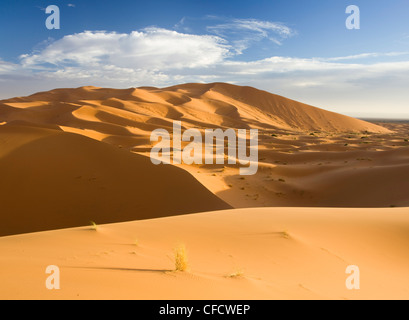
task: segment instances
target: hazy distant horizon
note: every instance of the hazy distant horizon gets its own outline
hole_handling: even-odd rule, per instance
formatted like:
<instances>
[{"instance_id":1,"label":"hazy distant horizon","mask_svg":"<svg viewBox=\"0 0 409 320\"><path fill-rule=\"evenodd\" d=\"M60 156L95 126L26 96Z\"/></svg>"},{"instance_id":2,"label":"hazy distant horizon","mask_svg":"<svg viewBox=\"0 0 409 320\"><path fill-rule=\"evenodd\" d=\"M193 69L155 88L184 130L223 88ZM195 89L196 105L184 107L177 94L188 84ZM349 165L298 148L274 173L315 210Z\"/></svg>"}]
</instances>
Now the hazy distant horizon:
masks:
<instances>
[{"instance_id":1,"label":"hazy distant horizon","mask_svg":"<svg viewBox=\"0 0 409 320\"><path fill-rule=\"evenodd\" d=\"M290 99L317 107L326 110L338 113L363 120L370 121L380 121L384 120L399 121L409 121L409 113L376 113L354 112L342 112L338 111L330 106L321 106L313 102L295 98L290 96L286 96L278 93L267 90L264 90L274 94L278 94ZM24 93L13 95L12 94L8 95L0 94L0 100L5 100L14 98L18 97L22 97L29 96L36 93L49 91L57 89L74 88L79 88L77 87L53 87L49 89L46 88L41 90L36 91L24 89ZM114 89L123 89L143 87L145 86L138 86L136 87L111 87ZM99 87L95 85L89 84L83 86L92 86ZM177 83L170 86L183 84L184 83ZM243 84L244 87L249 85ZM259 88L255 87L257 89L263 90ZM158 87L159 88L165 88L163 87ZM368 109L370 106L368 104Z\"/></svg>"}]
</instances>

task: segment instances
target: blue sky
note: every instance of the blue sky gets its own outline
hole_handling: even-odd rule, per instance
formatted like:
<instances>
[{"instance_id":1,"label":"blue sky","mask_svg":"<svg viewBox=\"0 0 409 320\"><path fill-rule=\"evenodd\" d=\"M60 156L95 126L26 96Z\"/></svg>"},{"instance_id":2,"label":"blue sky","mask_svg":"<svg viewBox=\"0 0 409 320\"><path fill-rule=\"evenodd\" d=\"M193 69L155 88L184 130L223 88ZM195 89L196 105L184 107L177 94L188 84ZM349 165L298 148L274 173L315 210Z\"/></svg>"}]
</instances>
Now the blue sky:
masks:
<instances>
[{"instance_id":1,"label":"blue sky","mask_svg":"<svg viewBox=\"0 0 409 320\"><path fill-rule=\"evenodd\" d=\"M356 116L409 118L409 2L405 0L382 1L378 0L266 0L243 1L185 0L179 1L87 0L1 0L0 8L0 98L29 94L58 87L73 87L88 85L121 88L151 85L160 87L187 82L210 82L221 81L244 85L249 85L330 110ZM61 17L61 30L48 30L45 26L46 15L45 8L50 5L58 5ZM357 5L360 9L361 29L349 31L344 24L348 16L344 11L348 5Z\"/></svg>"}]
</instances>

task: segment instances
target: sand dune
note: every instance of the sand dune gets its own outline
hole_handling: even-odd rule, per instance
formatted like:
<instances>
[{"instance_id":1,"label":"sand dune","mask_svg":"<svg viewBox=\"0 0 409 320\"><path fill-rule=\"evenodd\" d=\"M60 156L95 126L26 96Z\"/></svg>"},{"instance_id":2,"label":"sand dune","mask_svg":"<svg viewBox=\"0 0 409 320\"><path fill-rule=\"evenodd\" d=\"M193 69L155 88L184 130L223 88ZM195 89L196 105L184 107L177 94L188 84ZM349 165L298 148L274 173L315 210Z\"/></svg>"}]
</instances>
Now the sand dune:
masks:
<instances>
[{"instance_id":1,"label":"sand dune","mask_svg":"<svg viewBox=\"0 0 409 320\"><path fill-rule=\"evenodd\" d=\"M215 83L181 85L162 89L147 87L120 90L89 87L56 90L0 101L0 268L0 299L409 299L409 281L407 276L409 232L409 122L371 123L333 113L252 88ZM238 165L183 165L154 166L148 156L153 145L150 140L151 131L161 127L171 131L173 120L182 121L184 128L212 128L259 129L259 171L253 176L240 176ZM187 246L190 266L189 272L174 272L173 250L180 242ZM61 291L49 291L45 287L47 265L58 265L61 270ZM357 265L361 272L361 289L352 291L346 288L346 267ZM88 226L91 220L98 224L97 231Z\"/></svg>"},{"instance_id":2,"label":"sand dune","mask_svg":"<svg viewBox=\"0 0 409 320\"><path fill-rule=\"evenodd\" d=\"M291 153L268 149L261 151L260 157L263 159L257 174L243 179L235 169L226 168L210 170L196 175L199 180L223 199L236 207L267 206L286 206L349 207L374 207L409 206L409 147L390 148L386 145L380 146L375 151L371 143L355 150L350 146L340 146L338 150L309 152L301 151L296 147L291 148ZM225 187L218 190L211 187L216 178L223 181ZM217 176L212 178L212 172ZM192 169L191 173L197 172Z\"/></svg>"},{"instance_id":3,"label":"sand dune","mask_svg":"<svg viewBox=\"0 0 409 320\"><path fill-rule=\"evenodd\" d=\"M409 167L409 123L391 123L387 126L396 132L387 134L336 134L317 132L312 135L285 131L263 130L259 137L259 168L256 176L240 177L238 168L230 165L210 166L183 166L184 169L190 172L205 186L234 207L280 207L284 206L295 207L374 207L409 206Z\"/></svg>"},{"instance_id":4,"label":"sand dune","mask_svg":"<svg viewBox=\"0 0 409 320\"><path fill-rule=\"evenodd\" d=\"M162 89L154 88L144 88L117 90L92 87L83 87L75 89L58 89L25 97L0 101L1 111L0 115L5 121L30 119L37 123L50 123L68 127L95 129L95 122L100 123L99 131L107 130L111 134L124 135L123 130L110 130L113 126L138 128L143 131L149 131L173 120L182 120L186 126L206 127L211 126L242 128L273 128L297 131L356 132L372 132L385 133L390 131L377 125L320 109L260 90L221 83L211 84L187 84Z\"/></svg>"},{"instance_id":5,"label":"sand dune","mask_svg":"<svg viewBox=\"0 0 409 320\"><path fill-rule=\"evenodd\" d=\"M100 226L96 232L88 227L0 238L1 261L0 265L1 299L219 299L409 299L409 278L407 277L409 234L409 209L309 209L276 208L272 209L250 209L232 210ZM187 248L190 271L186 273L174 272L173 248L182 242ZM61 274L61 290L48 291L45 286L45 268L51 264L59 266ZM348 290L345 285L347 277L346 267L354 264L360 268L360 290Z\"/></svg>"},{"instance_id":6,"label":"sand dune","mask_svg":"<svg viewBox=\"0 0 409 320\"><path fill-rule=\"evenodd\" d=\"M172 166L154 166L149 158L131 153L82 136L61 131L30 126L8 124L0 127L0 187L1 211L0 236L85 225L92 221L99 223L105 223L143 219L212 210L226 209L230 207L210 192L185 171Z\"/></svg>"},{"instance_id":7,"label":"sand dune","mask_svg":"<svg viewBox=\"0 0 409 320\"><path fill-rule=\"evenodd\" d=\"M30 123L42 127L58 129L92 138L148 157L152 146L149 133L158 128L172 129L172 121L180 120L185 128L195 127L201 129L218 127L247 128L259 128L259 151L260 167L257 175L241 180L237 166L179 166L188 171L211 191L234 207L281 206L374 207L405 206L409 204L409 196L405 191L408 187L407 171L409 126L404 124L379 125L333 113L249 87L243 87L220 83L206 84L186 84L161 89L150 87L132 88L120 90L91 87L83 87L75 89L59 89L38 93L30 96L0 101L0 120L4 122Z\"/></svg>"}]
</instances>

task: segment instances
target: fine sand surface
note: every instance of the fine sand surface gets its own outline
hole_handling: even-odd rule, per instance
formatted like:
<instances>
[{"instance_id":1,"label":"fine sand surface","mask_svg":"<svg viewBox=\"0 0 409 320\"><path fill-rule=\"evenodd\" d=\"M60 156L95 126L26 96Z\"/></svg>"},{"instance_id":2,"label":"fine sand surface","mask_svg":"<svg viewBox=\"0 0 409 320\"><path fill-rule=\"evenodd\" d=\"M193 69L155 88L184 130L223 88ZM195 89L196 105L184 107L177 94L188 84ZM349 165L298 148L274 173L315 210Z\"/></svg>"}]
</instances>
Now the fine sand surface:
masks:
<instances>
[{"instance_id":1,"label":"fine sand surface","mask_svg":"<svg viewBox=\"0 0 409 320\"><path fill-rule=\"evenodd\" d=\"M409 233L409 122L367 122L320 109L253 88L216 83L212 84L186 84L163 89L147 87L120 90L91 87L61 89L0 101L0 299L49 299L287 299L409 299L408 255ZM196 128L203 132L208 128L259 129L259 169L254 176L239 176L239 165L153 165L149 157L154 144L150 140L151 131L160 128L171 132L174 120L182 122L183 129ZM173 250L179 243L187 246L190 268L188 272L174 272ZM61 291L48 291L45 287L45 269L49 264L61 267ZM350 265L357 265L361 272L361 290L347 291L345 269ZM89 227L91 220L99 225L96 231Z\"/></svg>"},{"instance_id":2,"label":"fine sand surface","mask_svg":"<svg viewBox=\"0 0 409 320\"><path fill-rule=\"evenodd\" d=\"M238 166L194 165L181 167L189 172L208 189L233 207L275 207L279 206L328 207L376 207L409 206L409 169L409 123L375 124L333 113L249 87L242 87L220 83L208 84L186 84L163 89L153 88L108 89L92 87L85 87L74 89L58 89L29 96L0 101L0 122L17 124L21 126L37 126L57 129L85 136L148 157L154 144L149 141L152 130L162 128L172 133L173 120L181 121L184 129L197 128L202 131L207 128L259 129L259 169L256 175L249 177L240 177Z\"/></svg>"},{"instance_id":3,"label":"fine sand surface","mask_svg":"<svg viewBox=\"0 0 409 320\"><path fill-rule=\"evenodd\" d=\"M183 121L184 127L218 127L279 129L305 131L350 132L361 132L365 131L385 133L390 131L377 125L317 108L250 87L243 87L222 83L211 84L186 84L163 89L151 88L110 89L93 87L83 87L75 89L58 89L35 94L30 96L0 101L1 110L0 115L3 121L23 120L31 122L69 127L77 131L81 130L102 140L115 141L123 140L124 144L133 146L147 131L157 128L171 128L173 119Z\"/></svg>"},{"instance_id":4,"label":"fine sand surface","mask_svg":"<svg viewBox=\"0 0 409 320\"><path fill-rule=\"evenodd\" d=\"M172 166L154 166L149 158L131 153L82 136L55 130L25 126L3 125L0 129L0 185L1 211L0 236L86 225L91 221L98 223L109 223L168 216L178 214L191 213L232 208L204 187L187 172Z\"/></svg>"},{"instance_id":5,"label":"fine sand surface","mask_svg":"<svg viewBox=\"0 0 409 320\"><path fill-rule=\"evenodd\" d=\"M403 208L387 209L261 208L257 209L240 209L99 226L97 232L87 227L0 238L0 281L1 285L0 298L5 299L243 299L409 299L408 254L409 238L409 210ZM189 272L174 272L173 249L180 244L185 244L190 268ZM48 275L44 272L49 264L60 267L61 289L52 291L46 289L45 282ZM345 285L347 278L346 267L354 264L360 268L360 290L349 291Z\"/></svg>"},{"instance_id":6,"label":"fine sand surface","mask_svg":"<svg viewBox=\"0 0 409 320\"><path fill-rule=\"evenodd\" d=\"M228 165L216 166L181 166L191 173L205 186L234 207L274 207L281 206L316 207L409 207L409 122L403 124L391 123L386 125L396 131L391 134L340 134L316 133L314 136L294 133L280 134L274 131L262 133L259 138L259 168L256 176L240 177L238 168Z\"/></svg>"}]
</instances>

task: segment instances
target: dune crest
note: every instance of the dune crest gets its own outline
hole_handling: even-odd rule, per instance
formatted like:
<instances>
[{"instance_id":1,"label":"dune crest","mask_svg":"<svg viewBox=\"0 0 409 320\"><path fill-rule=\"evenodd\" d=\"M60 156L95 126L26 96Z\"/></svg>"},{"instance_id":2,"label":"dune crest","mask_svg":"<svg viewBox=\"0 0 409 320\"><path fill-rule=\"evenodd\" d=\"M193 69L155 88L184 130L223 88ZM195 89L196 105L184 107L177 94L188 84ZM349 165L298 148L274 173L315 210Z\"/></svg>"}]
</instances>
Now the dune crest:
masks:
<instances>
[{"instance_id":1,"label":"dune crest","mask_svg":"<svg viewBox=\"0 0 409 320\"><path fill-rule=\"evenodd\" d=\"M27 97L0 101L0 249L3 259L0 265L1 298L33 299L275 299L404 299L408 298L407 255L409 221L408 208L391 208L409 205L409 123L383 123L385 127L333 113L252 88L214 83L210 84L187 84L162 89L147 87L120 90L91 87L52 90ZM161 128L172 131L173 121L180 121L184 129L195 127L201 132L208 128L258 129L258 172L251 176L241 176L237 164L204 165L196 164L154 165L148 157L153 146L150 137L152 131ZM51 263L59 266L64 277L62 290L57 292L44 289L44 269ZM176 265L169 260L173 248L180 244L186 246L189 264L188 272L174 272ZM353 292L346 287L346 271L349 266L358 266L362 273L362 288Z\"/></svg>"},{"instance_id":2,"label":"dune crest","mask_svg":"<svg viewBox=\"0 0 409 320\"><path fill-rule=\"evenodd\" d=\"M0 122L13 123L24 126L52 129L80 135L148 157L154 145L150 140L151 131L162 128L172 132L174 121L181 121L184 129L197 128L202 132L208 128L259 129L259 170L256 176L243 180L239 178L238 166L181 166L209 190L234 207L283 206L387 207L408 205L409 199L404 192L395 193L390 186L399 185L399 190L405 190L407 183L405 166L408 156L407 148L408 129L405 124L386 124L382 126L327 111L253 88L222 83L184 84L161 89L152 87L120 89L111 89L88 86L72 89L57 89L28 96L0 101ZM402 159L398 164L394 159ZM373 199L374 194L380 195Z\"/></svg>"},{"instance_id":3,"label":"dune crest","mask_svg":"<svg viewBox=\"0 0 409 320\"><path fill-rule=\"evenodd\" d=\"M391 131L380 126L356 119L317 108L254 88L221 83L209 84L185 84L161 89L149 87L122 89L109 89L88 86L74 89L57 89L28 96L0 101L1 110L0 116L6 121L31 119L35 123L58 125L78 129L105 131L118 136L127 136L121 128L130 127L143 132L150 131L174 120L181 120L189 127L204 127L210 126L241 128L282 129L300 132L314 131L333 132L367 132L386 133ZM135 134L129 131L130 138Z\"/></svg>"},{"instance_id":4,"label":"dune crest","mask_svg":"<svg viewBox=\"0 0 409 320\"><path fill-rule=\"evenodd\" d=\"M9 124L0 126L0 173L1 177L0 188L1 209L0 220L0 236L87 225L91 221L106 223L128 221L231 208L200 184L195 178L185 171L173 166L154 166L148 157L134 154L82 136L52 129Z\"/></svg>"}]
</instances>

